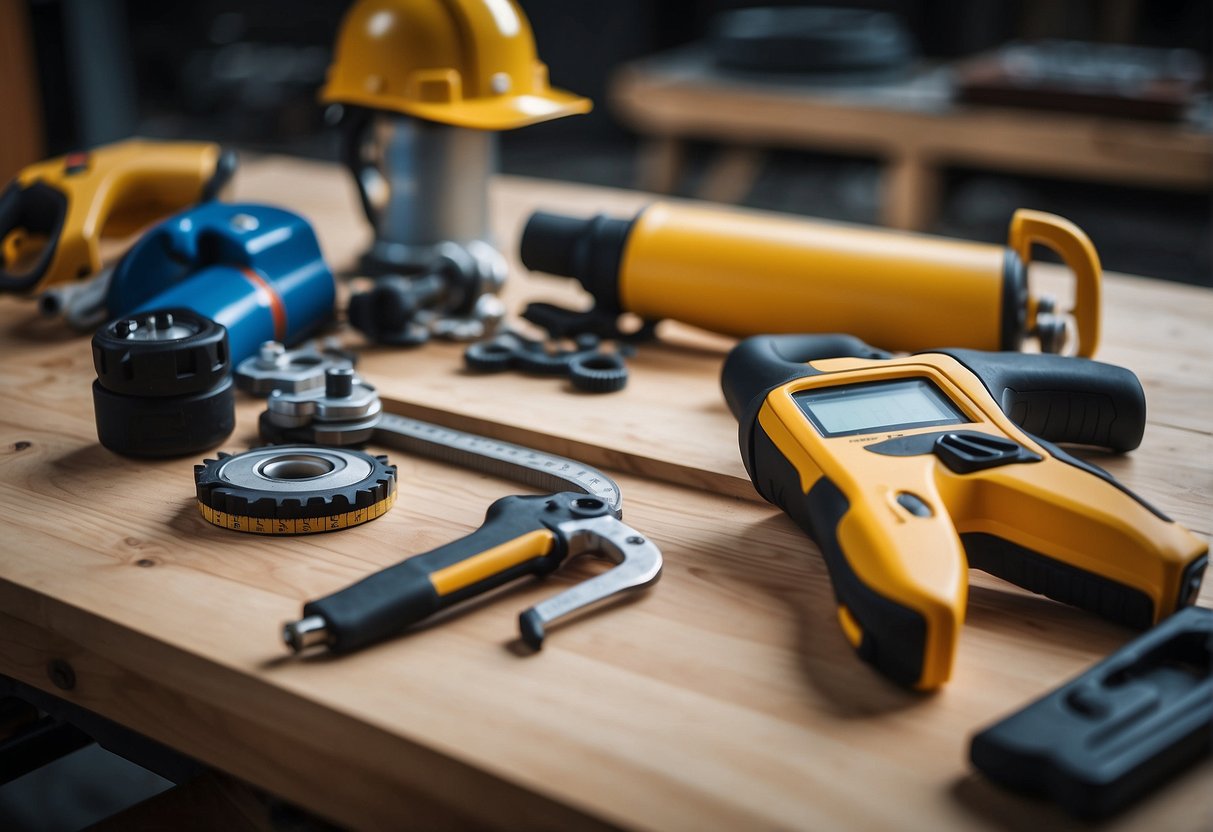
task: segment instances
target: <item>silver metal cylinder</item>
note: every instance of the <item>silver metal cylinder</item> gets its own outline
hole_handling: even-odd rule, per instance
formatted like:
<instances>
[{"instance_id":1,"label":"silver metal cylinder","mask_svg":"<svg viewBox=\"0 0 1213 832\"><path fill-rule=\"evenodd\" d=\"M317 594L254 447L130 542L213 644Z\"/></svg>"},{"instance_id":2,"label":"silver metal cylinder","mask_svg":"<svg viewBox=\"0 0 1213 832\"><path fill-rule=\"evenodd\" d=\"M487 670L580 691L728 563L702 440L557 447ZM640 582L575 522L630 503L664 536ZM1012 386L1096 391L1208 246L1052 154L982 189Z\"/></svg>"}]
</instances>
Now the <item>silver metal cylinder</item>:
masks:
<instances>
[{"instance_id":1,"label":"silver metal cylinder","mask_svg":"<svg viewBox=\"0 0 1213 832\"><path fill-rule=\"evenodd\" d=\"M380 180L367 190L378 210L372 259L407 270L422 270L433 264L436 246L450 241L465 247L474 242L491 243L488 204L488 184L497 164L496 132L448 126L405 116L376 113L363 150Z\"/></svg>"}]
</instances>

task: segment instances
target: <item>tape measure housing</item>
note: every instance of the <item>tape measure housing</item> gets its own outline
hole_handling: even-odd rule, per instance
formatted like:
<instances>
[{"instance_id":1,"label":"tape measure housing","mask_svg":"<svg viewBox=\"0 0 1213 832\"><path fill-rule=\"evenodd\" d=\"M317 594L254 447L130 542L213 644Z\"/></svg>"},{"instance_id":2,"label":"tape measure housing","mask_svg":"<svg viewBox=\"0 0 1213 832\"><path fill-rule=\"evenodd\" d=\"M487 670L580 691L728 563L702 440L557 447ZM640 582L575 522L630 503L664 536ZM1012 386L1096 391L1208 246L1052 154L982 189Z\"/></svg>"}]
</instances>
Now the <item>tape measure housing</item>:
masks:
<instances>
[{"instance_id":1,"label":"tape measure housing","mask_svg":"<svg viewBox=\"0 0 1213 832\"><path fill-rule=\"evenodd\" d=\"M396 499L396 466L388 464L387 456L375 456L351 449L295 445L265 447L234 455L220 453L217 459L209 459L194 467L198 504L206 522L235 531L273 535L309 534L353 527L380 517L388 511Z\"/></svg>"}]
</instances>

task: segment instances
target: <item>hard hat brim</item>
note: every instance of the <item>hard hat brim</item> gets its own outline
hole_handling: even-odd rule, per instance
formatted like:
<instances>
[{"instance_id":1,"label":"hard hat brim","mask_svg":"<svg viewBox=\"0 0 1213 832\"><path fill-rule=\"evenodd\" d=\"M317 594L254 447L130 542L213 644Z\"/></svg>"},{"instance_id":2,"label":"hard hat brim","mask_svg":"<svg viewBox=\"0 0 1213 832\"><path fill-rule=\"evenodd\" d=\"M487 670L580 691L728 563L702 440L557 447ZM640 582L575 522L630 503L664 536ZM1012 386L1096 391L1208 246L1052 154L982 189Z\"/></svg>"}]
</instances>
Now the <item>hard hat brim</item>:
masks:
<instances>
[{"instance_id":1,"label":"hard hat brim","mask_svg":"<svg viewBox=\"0 0 1213 832\"><path fill-rule=\"evenodd\" d=\"M562 90L552 88L539 95L530 94L501 96L492 98L468 100L451 103L433 103L400 99L394 102L385 101L383 95L352 93L333 95L326 86L319 97L323 103L340 103L396 112L443 124L474 129L499 131L518 128L571 115L588 113L593 107L590 99Z\"/></svg>"}]
</instances>

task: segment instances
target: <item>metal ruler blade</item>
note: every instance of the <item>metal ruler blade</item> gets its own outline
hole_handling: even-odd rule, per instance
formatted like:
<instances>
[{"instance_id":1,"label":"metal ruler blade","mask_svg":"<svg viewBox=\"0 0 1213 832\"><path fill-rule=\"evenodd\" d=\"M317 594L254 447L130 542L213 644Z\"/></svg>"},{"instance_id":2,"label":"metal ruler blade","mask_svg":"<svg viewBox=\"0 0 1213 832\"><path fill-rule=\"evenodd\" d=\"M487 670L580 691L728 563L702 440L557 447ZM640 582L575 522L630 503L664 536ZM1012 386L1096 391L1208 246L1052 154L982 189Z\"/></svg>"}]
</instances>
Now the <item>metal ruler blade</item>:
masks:
<instances>
[{"instance_id":1,"label":"metal ruler blade","mask_svg":"<svg viewBox=\"0 0 1213 832\"><path fill-rule=\"evenodd\" d=\"M409 453L516 481L547 491L576 491L602 499L616 518L622 517L622 499L619 487L607 474L591 466L561 456L399 415L383 412L375 428L374 443Z\"/></svg>"}]
</instances>

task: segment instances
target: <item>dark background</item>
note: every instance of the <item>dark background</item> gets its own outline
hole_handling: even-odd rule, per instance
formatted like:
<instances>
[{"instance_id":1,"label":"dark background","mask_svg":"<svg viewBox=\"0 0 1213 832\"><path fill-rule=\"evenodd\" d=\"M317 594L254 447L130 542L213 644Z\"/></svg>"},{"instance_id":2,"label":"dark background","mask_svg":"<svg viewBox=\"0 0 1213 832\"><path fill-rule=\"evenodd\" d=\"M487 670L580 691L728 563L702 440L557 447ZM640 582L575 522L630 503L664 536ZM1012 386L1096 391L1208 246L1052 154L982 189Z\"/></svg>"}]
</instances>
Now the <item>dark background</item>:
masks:
<instances>
[{"instance_id":1,"label":"dark background","mask_svg":"<svg viewBox=\"0 0 1213 832\"><path fill-rule=\"evenodd\" d=\"M30 6L49 155L132 135L222 140L245 148L336 159L336 143L314 98L327 66L331 42L347 3L336 0L197 0L186 4L157 0L34 0ZM635 183L636 139L614 119L606 97L610 75L620 63L704 38L714 14L752 4L714 0L616 0L610 3L521 0L554 83L593 98L595 112L502 134L501 162L504 172L625 186ZM1061 213L1085 228L1097 244L1107 268L1213 286L1209 194L1054 181L951 168L934 232L991 241L1003 240L1011 211L1023 205ZM896 11L905 19L925 59L946 59L986 50L1012 38L1057 37L1193 48L1208 57L1213 40L1212 3L1187 0L1038 0L1026 3L1003 0L834 0L830 4ZM875 223L878 210L879 169L874 159L778 150L772 153L745 204L853 222ZM693 145L679 193L690 194L712 148ZM805 5L774 1L762 5Z\"/></svg>"}]
</instances>

